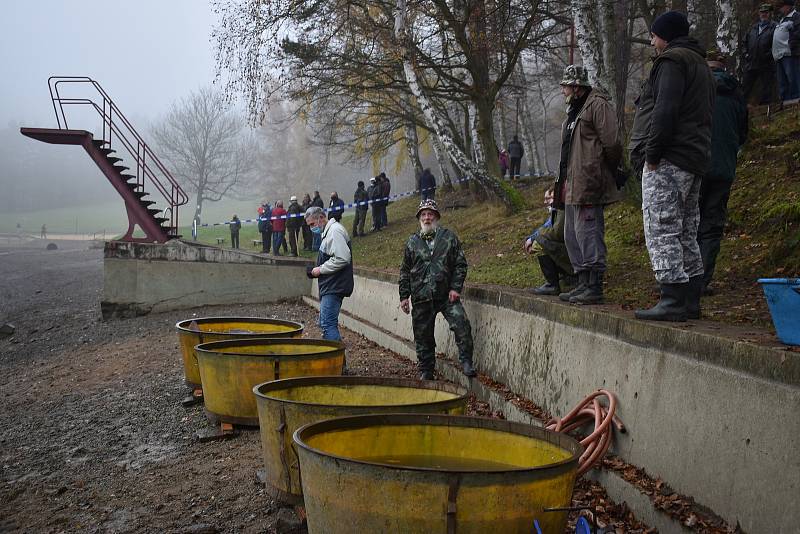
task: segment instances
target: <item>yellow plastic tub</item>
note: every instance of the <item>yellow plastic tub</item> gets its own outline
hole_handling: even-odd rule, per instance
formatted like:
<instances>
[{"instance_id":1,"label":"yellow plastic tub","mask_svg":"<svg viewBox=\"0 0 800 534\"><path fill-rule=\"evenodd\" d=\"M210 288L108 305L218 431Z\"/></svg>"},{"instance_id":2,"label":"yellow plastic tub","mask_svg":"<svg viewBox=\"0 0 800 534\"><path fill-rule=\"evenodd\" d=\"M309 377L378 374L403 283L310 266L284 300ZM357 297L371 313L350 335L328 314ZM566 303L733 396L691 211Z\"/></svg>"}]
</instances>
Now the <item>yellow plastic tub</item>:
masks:
<instances>
[{"instance_id":1,"label":"yellow plastic tub","mask_svg":"<svg viewBox=\"0 0 800 534\"><path fill-rule=\"evenodd\" d=\"M467 390L449 383L392 378L344 376L327 376L285 379L261 384L253 388L257 405L267 486L276 497L290 504L302 503L299 466L292 445L292 435L296 429L309 423L349 415L398 412L464 414L467 402Z\"/></svg>"},{"instance_id":2,"label":"yellow plastic tub","mask_svg":"<svg viewBox=\"0 0 800 534\"><path fill-rule=\"evenodd\" d=\"M571 500L581 445L568 436L528 425L493 419L459 416L406 414L388 414L345 417L312 423L297 430L293 437L302 473L302 483L309 533L392 532L415 533L531 533L536 519L546 534L563 534L566 522L566 512L543 512L547 508L568 506Z\"/></svg>"},{"instance_id":3,"label":"yellow plastic tub","mask_svg":"<svg viewBox=\"0 0 800 534\"><path fill-rule=\"evenodd\" d=\"M222 341L200 344L195 348L203 387L206 413L211 420L253 426L258 425L256 399L252 391L255 386L264 382L283 378L342 374L345 358L345 345L340 341L313 339L262 339Z\"/></svg>"},{"instance_id":4,"label":"yellow plastic tub","mask_svg":"<svg viewBox=\"0 0 800 534\"><path fill-rule=\"evenodd\" d=\"M268 338L276 337L285 338L302 337L304 326L300 323L275 319L244 317L207 317L180 321L176 325L184 367L185 379L186 384L192 388L201 388L201 382L194 347L202 343L235 339Z\"/></svg>"}]
</instances>

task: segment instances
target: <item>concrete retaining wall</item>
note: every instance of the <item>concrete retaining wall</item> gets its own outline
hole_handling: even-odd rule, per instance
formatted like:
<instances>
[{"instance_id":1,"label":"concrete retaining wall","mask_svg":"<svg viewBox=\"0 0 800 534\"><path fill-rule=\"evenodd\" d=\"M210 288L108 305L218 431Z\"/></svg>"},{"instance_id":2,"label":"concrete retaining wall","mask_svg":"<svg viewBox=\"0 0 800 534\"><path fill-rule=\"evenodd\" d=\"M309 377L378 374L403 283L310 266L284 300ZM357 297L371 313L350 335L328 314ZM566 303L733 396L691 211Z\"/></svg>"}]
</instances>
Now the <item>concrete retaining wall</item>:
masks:
<instances>
[{"instance_id":1,"label":"concrete retaining wall","mask_svg":"<svg viewBox=\"0 0 800 534\"><path fill-rule=\"evenodd\" d=\"M629 429L628 434L618 436L615 453L701 503L748 532L795 532L800 520L800 456L795 454L800 442L800 354L685 329L642 322L621 316L485 288L466 288L464 299L474 332L477 368L555 414L562 415L585 395L601 386L616 392L620 400L620 415ZM358 268L354 295L343 302L345 312L405 340L411 340L411 320L398 309L396 276ZM438 350L454 358L457 354L454 341L441 317L436 330Z\"/></svg>"},{"instance_id":2,"label":"concrete retaining wall","mask_svg":"<svg viewBox=\"0 0 800 534\"><path fill-rule=\"evenodd\" d=\"M311 281L305 276L305 260L280 260L246 252L199 245L175 240L165 244L145 244L121 242L106 242L104 266L104 292L101 307L104 317L141 315L155 311L162 311L208 305L269 302L308 295L311 290Z\"/></svg>"}]
</instances>

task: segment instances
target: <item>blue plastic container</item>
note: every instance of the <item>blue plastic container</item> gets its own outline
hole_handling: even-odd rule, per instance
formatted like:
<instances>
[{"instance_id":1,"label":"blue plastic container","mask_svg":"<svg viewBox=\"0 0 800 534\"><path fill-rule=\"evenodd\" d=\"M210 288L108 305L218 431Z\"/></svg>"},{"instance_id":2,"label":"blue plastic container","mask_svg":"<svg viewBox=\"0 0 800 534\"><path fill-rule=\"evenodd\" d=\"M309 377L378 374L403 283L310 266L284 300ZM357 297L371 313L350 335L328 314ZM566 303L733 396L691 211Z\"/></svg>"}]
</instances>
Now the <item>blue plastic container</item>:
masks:
<instances>
[{"instance_id":1,"label":"blue plastic container","mask_svg":"<svg viewBox=\"0 0 800 534\"><path fill-rule=\"evenodd\" d=\"M781 342L788 345L800 345L800 278L766 278L757 280L762 285L776 331Z\"/></svg>"}]
</instances>

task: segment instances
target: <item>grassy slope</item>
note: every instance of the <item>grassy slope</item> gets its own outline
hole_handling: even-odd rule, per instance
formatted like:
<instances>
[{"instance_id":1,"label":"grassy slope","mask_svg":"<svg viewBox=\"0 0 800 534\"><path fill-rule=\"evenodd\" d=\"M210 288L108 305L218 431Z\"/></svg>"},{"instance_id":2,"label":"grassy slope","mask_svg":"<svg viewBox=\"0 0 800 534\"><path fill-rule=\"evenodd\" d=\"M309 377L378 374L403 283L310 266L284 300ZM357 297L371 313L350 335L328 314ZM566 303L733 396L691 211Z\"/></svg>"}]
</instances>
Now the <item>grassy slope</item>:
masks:
<instances>
[{"instance_id":1,"label":"grassy slope","mask_svg":"<svg viewBox=\"0 0 800 534\"><path fill-rule=\"evenodd\" d=\"M771 323L757 277L800 275L800 124L796 109L778 116L771 124L755 124L751 138L740 157L738 173L729 204L730 220L723 242L715 278L716 294L704 300L704 316L723 322L765 325ZM493 284L522 288L540 285L543 279L535 261L521 251L522 240L547 217L540 201L548 182L538 182L520 190L527 203L526 209L509 216L501 206L475 201L460 191L438 197L445 209L442 224L456 231L463 242L470 267L468 281L472 283ZM656 288L644 243L641 212L637 205L625 202L614 205L607 212L606 220L609 270L607 274L607 300L627 308L654 303ZM393 271L398 271L405 239L418 228L414 217L417 199L404 199L389 206L390 227L354 241L355 264ZM216 235L229 238L227 227L201 229L200 240L212 244ZM242 246L250 249L250 240L258 236L254 225L244 225L241 234ZM352 222L351 215L343 220L349 231Z\"/></svg>"}]
</instances>

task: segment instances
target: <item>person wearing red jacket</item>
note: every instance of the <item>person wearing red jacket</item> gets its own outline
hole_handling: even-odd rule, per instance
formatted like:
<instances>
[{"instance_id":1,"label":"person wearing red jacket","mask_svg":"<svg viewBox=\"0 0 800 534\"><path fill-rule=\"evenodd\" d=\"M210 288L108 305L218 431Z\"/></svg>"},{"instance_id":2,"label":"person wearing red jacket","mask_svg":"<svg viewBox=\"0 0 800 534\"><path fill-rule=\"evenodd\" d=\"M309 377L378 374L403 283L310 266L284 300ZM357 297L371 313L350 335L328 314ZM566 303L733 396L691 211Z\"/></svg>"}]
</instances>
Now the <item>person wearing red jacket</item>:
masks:
<instances>
[{"instance_id":1,"label":"person wearing red jacket","mask_svg":"<svg viewBox=\"0 0 800 534\"><path fill-rule=\"evenodd\" d=\"M272 228L273 232L272 236L273 240L273 254L276 256L280 256L279 248L283 243L285 239L286 220L285 216L288 212L284 209L282 201L277 201L275 207L272 211Z\"/></svg>"}]
</instances>

